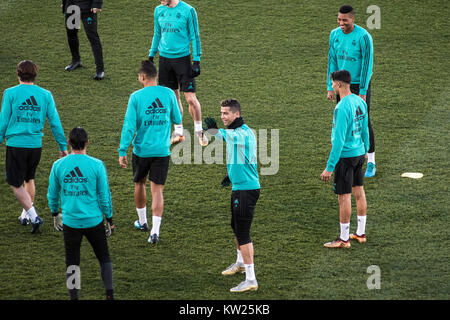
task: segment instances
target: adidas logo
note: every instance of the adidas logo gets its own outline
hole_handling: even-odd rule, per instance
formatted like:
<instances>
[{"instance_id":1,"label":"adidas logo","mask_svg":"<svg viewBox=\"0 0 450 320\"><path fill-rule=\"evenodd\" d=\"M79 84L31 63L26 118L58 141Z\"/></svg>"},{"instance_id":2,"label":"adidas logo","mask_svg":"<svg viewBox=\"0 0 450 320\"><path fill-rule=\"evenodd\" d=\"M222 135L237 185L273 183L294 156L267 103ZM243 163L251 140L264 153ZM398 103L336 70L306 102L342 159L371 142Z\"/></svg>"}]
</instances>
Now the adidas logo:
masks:
<instances>
[{"instance_id":1,"label":"adidas logo","mask_svg":"<svg viewBox=\"0 0 450 320\"><path fill-rule=\"evenodd\" d=\"M40 111L41 109L38 105L34 97L35 96L32 96L29 98L19 106L19 110L30 111Z\"/></svg>"},{"instance_id":2,"label":"adidas logo","mask_svg":"<svg viewBox=\"0 0 450 320\"><path fill-rule=\"evenodd\" d=\"M359 105L356 111L355 118L356 120L360 120L364 119L365 116L360 108L360 107Z\"/></svg>"},{"instance_id":3,"label":"adidas logo","mask_svg":"<svg viewBox=\"0 0 450 320\"><path fill-rule=\"evenodd\" d=\"M148 115L149 114L161 113L165 113L167 112L166 110L159 99L160 98L156 98L156 99L151 105L147 107L147 109L145 113Z\"/></svg>"},{"instance_id":4,"label":"adidas logo","mask_svg":"<svg viewBox=\"0 0 450 320\"><path fill-rule=\"evenodd\" d=\"M87 182L87 178L84 177L79 168L80 167L75 167L70 173L66 175L63 181L65 182L63 183L85 183Z\"/></svg>"}]
</instances>

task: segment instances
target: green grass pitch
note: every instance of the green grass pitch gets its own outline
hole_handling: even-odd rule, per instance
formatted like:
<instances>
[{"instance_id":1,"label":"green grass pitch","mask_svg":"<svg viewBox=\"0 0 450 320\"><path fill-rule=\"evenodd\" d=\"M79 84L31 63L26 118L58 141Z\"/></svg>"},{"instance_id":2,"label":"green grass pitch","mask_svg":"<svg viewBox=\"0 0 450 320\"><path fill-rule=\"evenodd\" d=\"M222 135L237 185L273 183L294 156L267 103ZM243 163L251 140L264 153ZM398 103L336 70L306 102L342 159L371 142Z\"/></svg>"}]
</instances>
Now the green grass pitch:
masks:
<instances>
[{"instance_id":1,"label":"green grass pitch","mask_svg":"<svg viewBox=\"0 0 450 320\"><path fill-rule=\"evenodd\" d=\"M124 114L130 93L140 88L136 73L140 62L147 57L153 33L153 10L158 1L106 1L99 17L99 33L103 44L106 78L98 82L91 80L95 70L91 50L83 30L79 34L83 68L70 73L63 71L70 58L59 1L2 0L0 4L0 91L17 84L14 68L21 59L32 59L41 68L36 83L53 93L66 135L74 126L84 126L90 135L89 154L103 160L107 166L113 200L116 231L109 243L114 270L115 295L117 299L205 299L209 300L260 299L302 300L307 299L450 299L449 245L450 105L449 73L450 31L448 1L352 1L356 14L356 23L366 28L368 6L374 4L381 8L381 29L369 30L374 40L374 67L371 115L376 141L377 175L365 183L368 206L367 242L364 246L353 242L350 250L326 250L322 245L338 236L338 203L331 186L319 180L329 154L333 103L326 100L325 82L329 32L336 27L337 10L343 3L335 1L317 2L292 0L224 1L190 0L198 12L203 53L201 63L202 73L198 79L198 96L204 116L220 117L219 100L233 96L241 101L245 121L252 129L279 129L279 169L276 175L261 175L261 196L256 208L252 234L255 250L255 270L260 287L258 291L239 295L229 293L229 289L240 282L244 276L224 277L219 273L235 259L232 231L229 225L229 190L219 187L226 170L224 164L171 164L165 191L165 208L161 230L161 242L157 247L147 244L147 234L132 229L137 216L133 200L132 169L119 169L117 152ZM44 221L41 234L33 236L16 221L21 209L4 179L5 143L0 147L0 299L66 299L64 250L62 235L54 230L46 198L49 172L59 153L47 123L43 143L43 154L36 178L37 191L35 205ZM104 299L98 264L86 239L81 252L81 299ZM380 266L382 288L369 291L367 268L372 265ZM418 180L400 178L402 172L421 171L425 176ZM184 127L192 133L194 125L185 105ZM356 227L355 208L350 231Z\"/></svg>"}]
</instances>

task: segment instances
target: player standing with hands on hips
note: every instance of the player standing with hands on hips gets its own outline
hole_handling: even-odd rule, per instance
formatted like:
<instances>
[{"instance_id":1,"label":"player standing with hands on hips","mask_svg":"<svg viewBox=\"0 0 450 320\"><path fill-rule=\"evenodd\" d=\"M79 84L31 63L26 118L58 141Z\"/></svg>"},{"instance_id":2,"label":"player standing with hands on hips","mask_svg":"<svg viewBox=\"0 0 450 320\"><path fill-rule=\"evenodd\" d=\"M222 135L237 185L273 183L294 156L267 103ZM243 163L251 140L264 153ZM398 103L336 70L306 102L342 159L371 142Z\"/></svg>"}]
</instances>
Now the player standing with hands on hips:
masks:
<instances>
[{"instance_id":1,"label":"player standing with hands on hips","mask_svg":"<svg viewBox=\"0 0 450 320\"><path fill-rule=\"evenodd\" d=\"M202 129L202 123L201 106L196 96L196 84L195 77L200 76L200 69L201 45L197 15L196 11L193 7L181 0L160 0L161 5L156 7L154 13L154 34L149 54L149 58L152 63L157 52L159 52L159 70L158 81L159 85L171 88L175 92L181 113L183 114L183 109L180 94L182 90L189 107L189 111L194 122L194 131L199 140L200 145L205 146L209 143ZM183 124L174 125L174 132L171 138L172 144L184 141ZM192 47L193 64L191 66L191 43Z\"/></svg>"},{"instance_id":2,"label":"player standing with hands on hips","mask_svg":"<svg viewBox=\"0 0 450 320\"><path fill-rule=\"evenodd\" d=\"M36 233L44 221L38 214L33 204L36 192L35 183L35 173L41 158L43 129L47 118L48 118L53 135L59 147L59 158L67 156L67 143L53 97L50 91L44 89L34 84L38 71L37 65L29 60L23 60L17 66L17 73L19 85L6 89L3 95L0 117L0 144L6 139L6 180L12 189L23 210L18 222L25 226L31 223L32 227L31 233Z\"/></svg>"},{"instance_id":3,"label":"player standing with hands on hips","mask_svg":"<svg viewBox=\"0 0 450 320\"><path fill-rule=\"evenodd\" d=\"M375 157L375 140L370 118L371 80L373 65L373 41L371 35L363 28L354 23L355 15L353 8L347 5L343 5L339 10L337 19L339 26L330 33L329 42L329 46L327 76L327 86L328 92L327 99L334 100L334 94L330 77L331 73L338 70L346 70L350 72L352 80L350 87L351 92L361 97L367 103L368 122L370 141L370 149L368 152L368 162L365 177L369 178L374 176L376 172ZM336 95L336 102L338 103L340 99L340 95Z\"/></svg>"},{"instance_id":4,"label":"player standing with hands on hips","mask_svg":"<svg viewBox=\"0 0 450 320\"><path fill-rule=\"evenodd\" d=\"M237 252L237 257L236 262L231 265L221 273L226 276L244 272L247 278L237 286L230 289L231 292L244 292L258 289L258 283L255 276L253 256L254 258L254 251L253 244L250 237L250 229L253 219L255 207L260 195L260 184L257 169L257 147L256 138L252 130L245 124L241 114L241 107L239 103L236 99L228 99L221 102L221 118L227 129L218 129L216 122L213 118L206 118L205 121L209 133L215 135L216 139L222 139L226 142L227 158L227 169L228 175L222 180L222 186L226 186L232 183L231 206L231 226L234 232Z\"/></svg>"},{"instance_id":5,"label":"player standing with hands on hips","mask_svg":"<svg viewBox=\"0 0 450 320\"><path fill-rule=\"evenodd\" d=\"M75 267L79 273L80 257L80 248L83 236L89 241L100 264L100 271L106 293L106 299L113 300L113 270L110 258L106 236L110 236L114 228L112 217L112 204L106 168L102 161L87 155L86 149L89 142L87 133L82 127L76 127L71 130L68 141L72 151L68 156L55 162L50 173L47 197L49 207L54 218L54 226L56 230L63 231L65 248L66 266L66 278L69 282ZM71 300L78 300L79 286L69 287L69 295ZM106 233L103 221L103 215L105 215L108 229Z\"/></svg>"},{"instance_id":6,"label":"player standing with hands on hips","mask_svg":"<svg viewBox=\"0 0 450 320\"><path fill-rule=\"evenodd\" d=\"M362 167L365 161L365 155L369 149L369 139L367 105L362 98L352 93L350 89L351 77L350 73L344 69L331 73L332 88L335 94L339 95L341 99L334 109L332 130L331 137L332 147L326 168L321 175L321 179L326 182L331 180L331 176L334 170L334 191L338 196L340 219L340 237L334 241L323 244L329 248L350 248L350 239L356 240L360 243L366 243L365 231L367 204L363 184L364 176ZM351 196L352 192L356 199L358 221L356 234L349 234L351 211Z\"/></svg>"}]
</instances>

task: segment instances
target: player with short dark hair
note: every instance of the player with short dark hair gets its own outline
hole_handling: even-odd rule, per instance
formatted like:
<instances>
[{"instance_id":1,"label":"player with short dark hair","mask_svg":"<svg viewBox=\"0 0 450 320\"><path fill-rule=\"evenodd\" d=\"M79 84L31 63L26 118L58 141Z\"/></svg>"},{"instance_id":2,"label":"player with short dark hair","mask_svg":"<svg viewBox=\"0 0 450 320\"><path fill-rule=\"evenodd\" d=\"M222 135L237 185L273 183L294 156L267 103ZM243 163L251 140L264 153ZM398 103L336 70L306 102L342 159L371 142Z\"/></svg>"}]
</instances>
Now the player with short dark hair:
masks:
<instances>
[{"instance_id":1,"label":"player with short dark hair","mask_svg":"<svg viewBox=\"0 0 450 320\"><path fill-rule=\"evenodd\" d=\"M369 120L370 149L368 153L368 162L365 177L373 177L376 171L375 158L375 141L370 116L371 84L371 79L373 72L373 41L371 35L363 28L355 24L355 12L352 6L346 5L342 5L339 10L337 20L339 27L331 31L329 39L329 46L327 76L328 99L334 100L334 93L330 78L331 73L337 70L346 70L350 72L352 79L350 88L351 92L360 96L367 103ZM339 103L340 97L336 95L336 101Z\"/></svg>"},{"instance_id":2,"label":"player with short dark hair","mask_svg":"<svg viewBox=\"0 0 450 320\"><path fill-rule=\"evenodd\" d=\"M67 153L67 143L53 97L50 91L44 89L34 84L35 79L38 73L38 68L36 64L28 59L18 63L16 71L20 85L9 88L4 91L0 116L0 144L6 139L6 180L23 209L18 221L23 225L32 224L31 232L36 234L44 220L39 216L33 204L36 192L35 183L35 173L41 158L43 129L47 118L48 118L53 135L59 147L59 156L64 157Z\"/></svg>"},{"instance_id":3,"label":"player with short dark hair","mask_svg":"<svg viewBox=\"0 0 450 320\"><path fill-rule=\"evenodd\" d=\"M201 44L197 14L196 10L192 6L181 0L160 0L161 5L156 7L154 13L154 33L149 55L149 59L153 62L156 53L159 52L159 75L158 79L159 85L165 86L174 90L181 113L183 114L183 109L180 94L182 90L189 107L189 111L194 122L194 130L200 144L205 147L208 143L208 140L204 134L202 128L201 106L196 95L196 84L195 77L200 76L200 70ZM177 143L184 140L184 132L182 123L174 126L175 130L170 143ZM192 45L192 56L193 62L191 66L191 43Z\"/></svg>"},{"instance_id":4,"label":"player with short dark hair","mask_svg":"<svg viewBox=\"0 0 450 320\"><path fill-rule=\"evenodd\" d=\"M364 175L362 167L365 160L365 155L370 148L368 125L367 105L363 99L350 91L351 75L347 70L337 70L330 75L334 92L342 98L336 106L333 115L333 124L331 136L332 147L326 168L321 175L322 181L329 181L334 170L334 191L338 196L340 211L340 236L334 241L328 242L323 245L329 248L350 248L350 238L362 243L366 241L365 231L367 204L363 185ZM357 208L358 222L356 234L349 234L351 211L351 193L355 195Z\"/></svg>"},{"instance_id":5,"label":"player with short dark hair","mask_svg":"<svg viewBox=\"0 0 450 320\"><path fill-rule=\"evenodd\" d=\"M89 241L100 264L100 270L106 294L106 299L113 300L113 271L106 236L110 236L114 229L112 204L106 168L102 161L87 155L86 149L89 142L87 133L81 126L71 129L68 142L72 150L68 156L55 162L50 173L47 198L50 209L54 218L54 226L56 230L63 231L65 248L66 264L66 277L68 283L73 275L73 270L79 270L80 260L80 248L83 236ZM71 286L68 285L70 300L78 300L79 287L75 285ZM103 221L103 214L106 218L108 230L105 232Z\"/></svg>"},{"instance_id":6,"label":"player with short dark hair","mask_svg":"<svg viewBox=\"0 0 450 320\"><path fill-rule=\"evenodd\" d=\"M258 283L256 279L254 268L254 250L252 241L250 237L250 228L253 220L255 207L260 195L260 187L259 178L257 170L257 147L256 138L252 130L245 124L241 114L241 107L239 102L235 99L226 99L221 102L221 118L227 129L218 129L215 119L209 117L204 120L210 133L215 135L217 139L222 139L226 142L227 158L227 169L228 175L222 180L222 186L226 186L232 183L231 206L231 224L235 237L235 243L237 251L237 257L236 262L232 264L221 273L226 276L244 272L246 273L246 279L237 286L230 289L231 292L243 292L258 289Z\"/></svg>"},{"instance_id":7,"label":"player with short dark hair","mask_svg":"<svg viewBox=\"0 0 450 320\"><path fill-rule=\"evenodd\" d=\"M133 140L133 155L132 159L133 171L133 178L135 185L134 198L139 220L134 222L135 227L143 231L148 231L146 202L147 198L145 185L148 177L150 181L152 198L152 228L148 242L156 244L159 240L161 222L164 206L163 191L167 176L170 157L170 131L172 123L177 124L181 123L181 115L175 94L171 89L157 85L157 71L155 65L148 60L142 62L137 78L144 88L133 92L130 96L122 130L119 150L119 163L122 168L126 168L128 163L127 156L127 149Z\"/></svg>"}]
</instances>

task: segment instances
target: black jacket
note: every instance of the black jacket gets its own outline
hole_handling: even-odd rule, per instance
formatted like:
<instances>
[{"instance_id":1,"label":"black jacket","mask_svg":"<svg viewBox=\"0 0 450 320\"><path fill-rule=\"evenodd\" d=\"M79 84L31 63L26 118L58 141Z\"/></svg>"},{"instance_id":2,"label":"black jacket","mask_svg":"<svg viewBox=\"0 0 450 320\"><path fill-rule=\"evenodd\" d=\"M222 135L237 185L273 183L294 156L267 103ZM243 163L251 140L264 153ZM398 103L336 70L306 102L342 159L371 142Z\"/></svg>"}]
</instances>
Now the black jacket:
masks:
<instances>
[{"instance_id":1,"label":"black jacket","mask_svg":"<svg viewBox=\"0 0 450 320\"><path fill-rule=\"evenodd\" d=\"M88 12L93 8L97 8L101 9L103 0L62 0L62 5L63 13L65 13L68 6L73 5L78 5L80 8L81 12Z\"/></svg>"}]
</instances>

